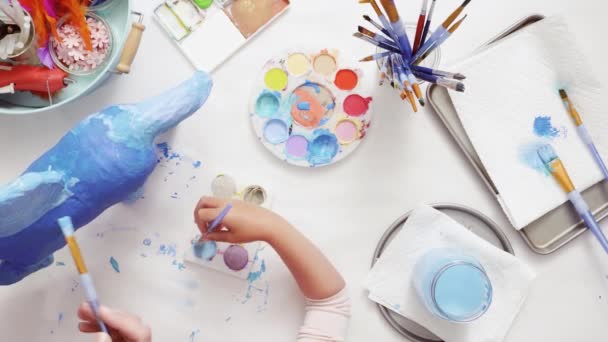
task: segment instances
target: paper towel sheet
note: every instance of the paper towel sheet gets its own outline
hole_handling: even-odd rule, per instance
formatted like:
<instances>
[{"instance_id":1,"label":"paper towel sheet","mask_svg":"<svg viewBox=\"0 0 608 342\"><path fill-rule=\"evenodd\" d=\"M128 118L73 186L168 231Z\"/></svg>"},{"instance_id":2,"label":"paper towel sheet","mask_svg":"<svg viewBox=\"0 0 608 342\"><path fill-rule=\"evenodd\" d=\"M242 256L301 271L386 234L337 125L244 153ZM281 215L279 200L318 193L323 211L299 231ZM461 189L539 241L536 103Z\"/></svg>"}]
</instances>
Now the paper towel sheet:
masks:
<instances>
[{"instance_id":1,"label":"paper towel sheet","mask_svg":"<svg viewBox=\"0 0 608 342\"><path fill-rule=\"evenodd\" d=\"M582 56L574 36L563 18L551 17L520 31L453 68L467 76L465 93L450 93L463 125L481 159L500 194L499 200L514 227L520 229L567 201L567 197L551 176L543 173L542 164L533 166L540 162L535 153L537 146L544 143L551 143L564 163L577 188L581 191L600 181L602 174L579 137L574 125L558 93L559 88L565 88L594 139L602 156L608 156L608 136L602 133L608 132L608 119L605 115L608 104L598 81ZM536 117L550 118L553 131L543 137L535 135L534 124Z\"/></svg>"},{"instance_id":2,"label":"paper towel sheet","mask_svg":"<svg viewBox=\"0 0 608 342\"><path fill-rule=\"evenodd\" d=\"M498 342L503 340L527 297L528 290L535 276L534 272L519 259L497 248L468 230L460 224L444 214L424 204L414 210L401 230L392 241L370 272L363 286L370 291L368 298L421 325L447 342ZM421 256L434 249L443 247L461 249L478 260L482 264L492 283L493 289L493 300L487 312L476 321L465 324L452 323L434 316L428 311L417 295L412 280L414 267Z\"/></svg>"}]
</instances>

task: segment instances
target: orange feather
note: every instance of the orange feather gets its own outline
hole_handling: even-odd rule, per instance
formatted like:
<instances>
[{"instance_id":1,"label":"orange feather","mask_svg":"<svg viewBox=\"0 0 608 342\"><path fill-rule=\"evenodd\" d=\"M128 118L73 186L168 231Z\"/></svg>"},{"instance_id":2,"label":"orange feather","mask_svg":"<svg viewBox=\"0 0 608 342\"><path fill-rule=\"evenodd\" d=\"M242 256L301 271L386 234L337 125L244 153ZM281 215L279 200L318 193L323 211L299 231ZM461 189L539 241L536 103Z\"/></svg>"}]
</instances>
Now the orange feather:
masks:
<instances>
[{"instance_id":1,"label":"orange feather","mask_svg":"<svg viewBox=\"0 0 608 342\"><path fill-rule=\"evenodd\" d=\"M58 8L60 15L70 14L70 23L78 29L87 50L92 50L91 33L88 24L87 24L85 15L87 8L86 6L82 4L80 0L63 0L58 2L59 8Z\"/></svg>"}]
</instances>

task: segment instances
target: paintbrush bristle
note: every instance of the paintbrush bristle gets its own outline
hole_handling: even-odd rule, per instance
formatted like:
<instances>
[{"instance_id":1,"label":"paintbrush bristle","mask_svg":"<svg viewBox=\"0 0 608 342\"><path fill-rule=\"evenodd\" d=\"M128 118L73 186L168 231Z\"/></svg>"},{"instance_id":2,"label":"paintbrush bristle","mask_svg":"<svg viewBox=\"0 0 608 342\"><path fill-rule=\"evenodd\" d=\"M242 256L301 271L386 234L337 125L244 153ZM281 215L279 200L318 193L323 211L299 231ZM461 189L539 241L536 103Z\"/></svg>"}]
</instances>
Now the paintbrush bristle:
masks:
<instances>
[{"instance_id":1,"label":"paintbrush bristle","mask_svg":"<svg viewBox=\"0 0 608 342\"><path fill-rule=\"evenodd\" d=\"M462 80L466 79L466 76L462 74L458 73L457 73L455 74L454 75L454 79L458 80Z\"/></svg>"},{"instance_id":2,"label":"paintbrush bristle","mask_svg":"<svg viewBox=\"0 0 608 342\"><path fill-rule=\"evenodd\" d=\"M355 32L353 35L354 37L361 38L370 38L364 35L359 32Z\"/></svg>"},{"instance_id":3,"label":"paintbrush bristle","mask_svg":"<svg viewBox=\"0 0 608 342\"><path fill-rule=\"evenodd\" d=\"M465 85L462 83L458 83L456 86L456 91L460 92L464 92L465 90Z\"/></svg>"},{"instance_id":4,"label":"paintbrush bristle","mask_svg":"<svg viewBox=\"0 0 608 342\"><path fill-rule=\"evenodd\" d=\"M363 18L367 21L371 21L372 20L370 16L368 15L363 15Z\"/></svg>"},{"instance_id":5,"label":"paintbrush bristle","mask_svg":"<svg viewBox=\"0 0 608 342\"><path fill-rule=\"evenodd\" d=\"M550 165L554 160L558 159L558 157L555 151L551 145L547 144L540 146L537 150L538 155L545 165L550 166Z\"/></svg>"},{"instance_id":6,"label":"paintbrush bristle","mask_svg":"<svg viewBox=\"0 0 608 342\"><path fill-rule=\"evenodd\" d=\"M568 97L568 96L565 90L564 89L560 89L559 92L560 95L563 100L567 99Z\"/></svg>"},{"instance_id":7,"label":"paintbrush bristle","mask_svg":"<svg viewBox=\"0 0 608 342\"><path fill-rule=\"evenodd\" d=\"M419 98L418 101L423 108L426 104L426 103L424 99L425 98Z\"/></svg>"},{"instance_id":8,"label":"paintbrush bristle","mask_svg":"<svg viewBox=\"0 0 608 342\"><path fill-rule=\"evenodd\" d=\"M359 4L362 4L369 3L372 1L370 0L359 0L359 2L358 0Z\"/></svg>"},{"instance_id":9,"label":"paintbrush bristle","mask_svg":"<svg viewBox=\"0 0 608 342\"><path fill-rule=\"evenodd\" d=\"M358 26L358 31L363 34L366 35L373 37L376 35L375 33L369 30L364 27L360 26Z\"/></svg>"},{"instance_id":10,"label":"paintbrush bristle","mask_svg":"<svg viewBox=\"0 0 608 342\"><path fill-rule=\"evenodd\" d=\"M464 7L465 7L472 1L470 0L465 0L461 6Z\"/></svg>"}]
</instances>

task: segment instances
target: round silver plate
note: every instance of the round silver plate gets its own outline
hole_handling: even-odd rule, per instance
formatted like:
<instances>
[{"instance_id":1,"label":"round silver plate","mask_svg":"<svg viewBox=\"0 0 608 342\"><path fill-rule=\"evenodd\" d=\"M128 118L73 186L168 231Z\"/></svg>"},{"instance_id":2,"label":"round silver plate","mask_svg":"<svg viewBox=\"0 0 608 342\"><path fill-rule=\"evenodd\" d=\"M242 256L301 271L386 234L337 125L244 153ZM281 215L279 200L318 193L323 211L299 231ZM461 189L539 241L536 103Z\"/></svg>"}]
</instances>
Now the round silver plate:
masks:
<instances>
[{"instance_id":1,"label":"round silver plate","mask_svg":"<svg viewBox=\"0 0 608 342\"><path fill-rule=\"evenodd\" d=\"M502 249L507 252L514 255L514 251L508 239L496 223L478 211L460 205L450 204L436 204L431 206L436 209L447 215L467 228L471 231L497 247ZM389 310L381 305L377 305L381 314L391 327L405 337L414 342L444 342L425 328L414 322ZM401 229L412 212L409 212L396 220L387 230L380 240L373 255L372 267L384 251L393 238Z\"/></svg>"}]
</instances>

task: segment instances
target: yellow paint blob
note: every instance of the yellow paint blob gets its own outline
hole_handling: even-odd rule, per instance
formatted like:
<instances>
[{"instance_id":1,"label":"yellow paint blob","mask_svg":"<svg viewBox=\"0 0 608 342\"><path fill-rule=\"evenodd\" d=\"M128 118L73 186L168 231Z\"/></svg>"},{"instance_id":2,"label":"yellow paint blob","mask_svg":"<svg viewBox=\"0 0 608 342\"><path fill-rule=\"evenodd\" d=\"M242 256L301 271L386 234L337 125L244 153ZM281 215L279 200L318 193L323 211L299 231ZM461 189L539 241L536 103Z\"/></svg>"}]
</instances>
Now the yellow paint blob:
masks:
<instances>
[{"instance_id":1,"label":"yellow paint blob","mask_svg":"<svg viewBox=\"0 0 608 342\"><path fill-rule=\"evenodd\" d=\"M337 63L334 57L328 54L319 54L314 60L314 69L318 72L325 75L330 75L337 70Z\"/></svg>"},{"instance_id":2,"label":"yellow paint blob","mask_svg":"<svg viewBox=\"0 0 608 342\"><path fill-rule=\"evenodd\" d=\"M272 90L280 91L284 90L287 86L288 82L288 77L285 71L279 68L273 68L268 71L265 76L265 83L268 88Z\"/></svg>"},{"instance_id":3,"label":"yellow paint blob","mask_svg":"<svg viewBox=\"0 0 608 342\"><path fill-rule=\"evenodd\" d=\"M304 54L298 53L297 54L293 54L288 57L287 62L287 68L290 73L295 76L300 76L305 74L309 70L310 64L307 57Z\"/></svg>"}]
</instances>

